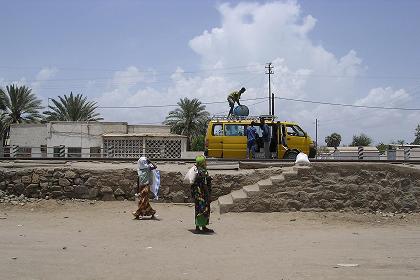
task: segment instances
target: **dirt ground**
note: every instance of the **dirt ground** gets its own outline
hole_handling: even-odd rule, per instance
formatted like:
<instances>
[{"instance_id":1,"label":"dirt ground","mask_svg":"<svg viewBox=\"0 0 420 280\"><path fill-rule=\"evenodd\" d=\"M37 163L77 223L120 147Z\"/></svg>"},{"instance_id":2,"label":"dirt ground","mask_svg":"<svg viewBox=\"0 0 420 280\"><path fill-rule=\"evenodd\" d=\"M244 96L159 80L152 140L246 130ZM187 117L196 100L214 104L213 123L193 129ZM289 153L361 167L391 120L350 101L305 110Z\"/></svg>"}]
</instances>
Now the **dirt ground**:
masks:
<instances>
[{"instance_id":1,"label":"dirt ground","mask_svg":"<svg viewBox=\"0 0 420 280\"><path fill-rule=\"evenodd\" d=\"M327 213L232 213L212 216L212 228L217 232L212 235L193 235L193 208L188 205L153 204L159 215L159 220L132 220L130 212L135 209L135 202L71 202L44 201L23 206L0 205L0 279L265 279L420 279L420 214L398 214L393 217L385 217L381 214ZM358 264L353 267L341 266L337 264Z\"/></svg>"}]
</instances>

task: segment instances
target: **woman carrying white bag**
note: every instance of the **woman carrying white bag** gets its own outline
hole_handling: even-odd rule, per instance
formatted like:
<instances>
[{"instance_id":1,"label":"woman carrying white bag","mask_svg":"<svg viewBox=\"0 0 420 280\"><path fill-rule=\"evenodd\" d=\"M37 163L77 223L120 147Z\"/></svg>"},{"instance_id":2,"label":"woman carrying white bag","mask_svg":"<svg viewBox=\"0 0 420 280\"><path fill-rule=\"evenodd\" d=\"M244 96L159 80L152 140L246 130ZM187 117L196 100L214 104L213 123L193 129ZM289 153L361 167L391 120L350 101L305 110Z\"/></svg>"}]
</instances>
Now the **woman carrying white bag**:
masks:
<instances>
[{"instance_id":1,"label":"woman carrying white bag","mask_svg":"<svg viewBox=\"0 0 420 280\"><path fill-rule=\"evenodd\" d=\"M150 189L155 195L156 198L159 187L160 181L160 175L156 169L158 167L145 157L141 157L138 161L138 167L137 171L138 175L138 185L137 192L136 196L139 196L139 200L138 207L137 211L133 212L132 213L135 219L146 216L151 216L151 220L155 218L156 211L152 208L149 202L149 195Z\"/></svg>"}]
</instances>

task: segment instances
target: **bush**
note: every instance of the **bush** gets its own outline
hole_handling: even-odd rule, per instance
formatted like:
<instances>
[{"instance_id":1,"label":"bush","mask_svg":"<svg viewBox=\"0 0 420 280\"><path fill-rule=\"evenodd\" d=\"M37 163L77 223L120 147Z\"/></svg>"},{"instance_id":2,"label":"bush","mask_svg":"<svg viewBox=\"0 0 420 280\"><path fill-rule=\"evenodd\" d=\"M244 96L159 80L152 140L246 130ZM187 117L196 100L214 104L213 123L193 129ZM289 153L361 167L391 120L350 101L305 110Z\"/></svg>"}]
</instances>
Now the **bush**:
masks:
<instances>
[{"instance_id":1,"label":"bush","mask_svg":"<svg viewBox=\"0 0 420 280\"><path fill-rule=\"evenodd\" d=\"M351 142L350 146L370 146L372 142L372 139L363 133L358 136L355 135L354 134L352 144Z\"/></svg>"},{"instance_id":2,"label":"bush","mask_svg":"<svg viewBox=\"0 0 420 280\"><path fill-rule=\"evenodd\" d=\"M327 147L335 147L335 148L339 146L341 141L341 135L337 133L333 133L329 136L325 137L325 141L327 145Z\"/></svg>"},{"instance_id":3,"label":"bush","mask_svg":"<svg viewBox=\"0 0 420 280\"><path fill-rule=\"evenodd\" d=\"M204 151L204 141L205 136L204 135L200 135L193 138L191 144L191 151Z\"/></svg>"}]
</instances>

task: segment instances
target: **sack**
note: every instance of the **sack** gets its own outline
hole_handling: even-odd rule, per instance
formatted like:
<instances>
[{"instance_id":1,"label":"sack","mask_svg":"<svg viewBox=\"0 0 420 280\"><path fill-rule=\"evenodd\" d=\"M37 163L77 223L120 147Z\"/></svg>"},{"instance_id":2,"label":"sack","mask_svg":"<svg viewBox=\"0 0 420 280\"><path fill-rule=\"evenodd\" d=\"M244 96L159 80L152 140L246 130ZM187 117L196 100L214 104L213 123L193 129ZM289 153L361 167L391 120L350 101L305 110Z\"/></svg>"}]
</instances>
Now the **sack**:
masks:
<instances>
[{"instance_id":1,"label":"sack","mask_svg":"<svg viewBox=\"0 0 420 280\"><path fill-rule=\"evenodd\" d=\"M155 169L153 170L152 171L152 181L151 190L154 195L156 200L158 200L158 193L160 185L160 171Z\"/></svg>"},{"instance_id":2,"label":"sack","mask_svg":"<svg viewBox=\"0 0 420 280\"><path fill-rule=\"evenodd\" d=\"M196 166L194 166L189 169L184 178L184 183L189 184L193 184L195 181L197 173L197 169Z\"/></svg>"},{"instance_id":3,"label":"sack","mask_svg":"<svg viewBox=\"0 0 420 280\"><path fill-rule=\"evenodd\" d=\"M310 163L310 162L307 155L306 154L301 152L301 153L298 154L295 161L295 165L309 165Z\"/></svg>"}]
</instances>

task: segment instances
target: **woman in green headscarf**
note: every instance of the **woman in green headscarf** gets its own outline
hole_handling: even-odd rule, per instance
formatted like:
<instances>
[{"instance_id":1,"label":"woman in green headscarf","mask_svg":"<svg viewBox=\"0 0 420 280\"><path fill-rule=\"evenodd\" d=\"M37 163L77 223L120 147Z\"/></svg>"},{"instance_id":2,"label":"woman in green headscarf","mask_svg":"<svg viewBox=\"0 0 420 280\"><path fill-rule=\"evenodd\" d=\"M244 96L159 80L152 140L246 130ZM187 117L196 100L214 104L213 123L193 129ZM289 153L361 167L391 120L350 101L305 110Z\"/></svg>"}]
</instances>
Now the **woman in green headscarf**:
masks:
<instances>
[{"instance_id":1,"label":"woman in green headscarf","mask_svg":"<svg viewBox=\"0 0 420 280\"><path fill-rule=\"evenodd\" d=\"M194 182L191 186L191 195L194 200L195 204L195 219L196 231L197 233L206 232L215 232L207 227L209 223L210 213L211 185L211 178L208 173L206 165L206 158L203 156L196 156L196 177Z\"/></svg>"}]
</instances>

